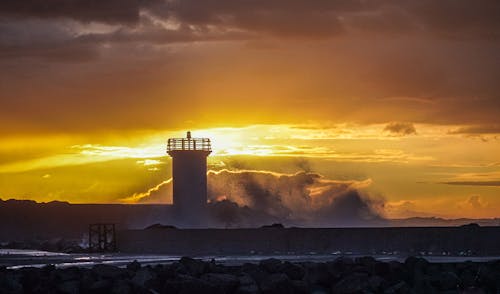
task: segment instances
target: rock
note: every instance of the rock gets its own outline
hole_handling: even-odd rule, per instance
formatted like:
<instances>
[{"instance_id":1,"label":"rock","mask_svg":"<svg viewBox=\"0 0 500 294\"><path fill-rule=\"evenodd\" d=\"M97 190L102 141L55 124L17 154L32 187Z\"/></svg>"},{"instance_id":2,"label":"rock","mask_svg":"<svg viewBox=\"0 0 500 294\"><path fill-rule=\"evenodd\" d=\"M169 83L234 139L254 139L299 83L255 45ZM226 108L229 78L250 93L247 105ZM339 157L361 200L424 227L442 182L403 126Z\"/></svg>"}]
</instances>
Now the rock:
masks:
<instances>
[{"instance_id":1,"label":"rock","mask_svg":"<svg viewBox=\"0 0 500 294\"><path fill-rule=\"evenodd\" d=\"M132 288L129 282L128 282L124 280L117 280L113 285L111 291L112 294L127 294L132 293Z\"/></svg>"},{"instance_id":2,"label":"rock","mask_svg":"<svg viewBox=\"0 0 500 294\"><path fill-rule=\"evenodd\" d=\"M270 259L265 259L260 261L259 266L266 271L270 273L276 273L281 272L282 268L282 264L281 260L274 258L268 258Z\"/></svg>"},{"instance_id":3,"label":"rock","mask_svg":"<svg viewBox=\"0 0 500 294\"><path fill-rule=\"evenodd\" d=\"M397 283L386 289L385 289L384 293L388 294L399 293L409 293L411 290L407 283L403 281L401 281Z\"/></svg>"},{"instance_id":4,"label":"rock","mask_svg":"<svg viewBox=\"0 0 500 294\"><path fill-rule=\"evenodd\" d=\"M125 274L125 270L117 267L115 266L104 264L97 264L92 268L92 272L99 277L107 279L113 279L117 278L122 275Z\"/></svg>"},{"instance_id":5,"label":"rock","mask_svg":"<svg viewBox=\"0 0 500 294\"><path fill-rule=\"evenodd\" d=\"M111 288L112 284L109 280L99 280L90 285L89 290L92 293L109 293Z\"/></svg>"},{"instance_id":6,"label":"rock","mask_svg":"<svg viewBox=\"0 0 500 294\"><path fill-rule=\"evenodd\" d=\"M257 285L256 284L254 285L241 285L236 289L235 293L240 294L252 294L259 293L259 289Z\"/></svg>"},{"instance_id":7,"label":"rock","mask_svg":"<svg viewBox=\"0 0 500 294\"><path fill-rule=\"evenodd\" d=\"M415 294L416 293L427 293L431 294L437 292L432 285L428 276L424 275L420 274L422 275L418 275L414 276L413 289Z\"/></svg>"},{"instance_id":8,"label":"rock","mask_svg":"<svg viewBox=\"0 0 500 294\"><path fill-rule=\"evenodd\" d=\"M236 293L243 294L258 293L259 289L257 283L251 276L247 274L244 274L238 277L239 283L239 285L236 291Z\"/></svg>"},{"instance_id":9,"label":"rock","mask_svg":"<svg viewBox=\"0 0 500 294\"><path fill-rule=\"evenodd\" d=\"M141 264L136 260L134 260L134 261L126 265L128 266L126 266L127 270L129 270L135 272L139 270L141 268Z\"/></svg>"},{"instance_id":10,"label":"rock","mask_svg":"<svg viewBox=\"0 0 500 294\"><path fill-rule=\"evenodd\" d=\"M212 287L213 286L200 279L191 276L185 275L178 275L176 279L172 280L167 280L164 285L162 293L180 293L184 294L209 293L217 293L217 289Z\"/></svg>"},{"instance_id":11,"label":"rock","mask_svg":"<svg viewBox=\"0 0 500 294\"><path fill-rule=\"evenodd\" d=\"M366 267L372 267L378 262L371 256L362 256L364 257L359 257L355 259L355 263L362 265Z\"/></svg>"},{"instance_id":12,"label":"rock","mask_svg":"<svg viewBox=\"0 0 500 294\"><path fill-rule=\"evenodd\" d=\"M23 287L20 281L20 277L19 274L11 272L7 272L6 274L5 272L0 275L0 290L4 293L23 293Z\"/></svg>"},{"instance_id":13,"label":"rock","mask_svg":"<svg viewBox=\"0 0 500 294\"><path fill-rule=\"evenodd\" d=\"M305 269L301 266L287 261L283 263L282 268L282 272L286 274L290 279L295 280L300 280L304 277L305 273Z\"/></svg>"},{"instance_id":14,"label":"rock","mask_svg":"<svg viewBox=\"0 0 500 294\"><path fill-rule=\"evenodd\" d=\"M138 287L146 287L146 284L150 281L156 278L156 274L149 268L148 267L144 267L144 268L139 269L135 274L131 280L132 284Z\"/></svg>"},{"instance_id":15,"label":"rock","mask_svg":"<svg viewBox=\"0 0 500 294\"><path fill-rule=\"evenodd\" d=\"M456 274L452 272L442 272L439 279L440 287L443 290L454 290L458 289L458 288L460 281Z\"/></svg>"},{"instance_id":16,"label":"rock","mask_svg":"<svg viewBox=\"0 0 500 294\"><path fill-rule=\"evenodd\" d=\"M69 294L75 294L80 293L80 282L75 280L73 280L64 282L58 284L57 289L60 293Z\"/></svg>"},{"instance_id":17,"label":"rock","mask_svg":"<svg viewBox=\"0 0 500 294\"><path fill-rule=\"evenodd\" d=\"M179 263L183 265L189 274L193 276L198 277L207 271L208 268L208 264L201 260L197 260L189 257L182 257L179 261Z\"/></svg>"},{"instance_id":18,"label":"rock","mask_svg":"<svg viewBox=\"0 0 500 294\"><path fill-rule=\"evenodd\" d=\"M21 268L17 273L19 274L20 280L19 280L22 285L24 293L25 292L31 292L35 290L40 283L42 283L42 279L41 270L40 270L36 268Z\"/></svg>"},{"instance_id":19,"label":"rock","mask_svg":"<svg viewBox=\"0 0 500 294\"><path fill-rule=\"evenodd\" d=\"M275 273L267 276L260 284L260 288L263 293L289 293L293 292L293 285L287 275L280 273Z\"/></svg>"},{"instance_id":20,"label":"rock","mask_svg":"<svg viewBox=\"0 0 500 294\"><path fill-rule=\"evenodd\" d=\"M391 273L391 268L389 264L384 262L377 262L374 266L374 274L378 275L382 277L386 277L390 275Z\"/></svg>"},{"instance_id":21,"label":"rock","mask_svg":"<svg viewBox=\"0 0 500 294\"><path fill-rule=\"evenodd\" d=\"M262 268L257 265L249 263L245 263L241 268L241 272L248 275L259 284L268 276L268 273L262 269Z\"/></svg>"},{"instance_id":22,"label":"rock","mask_svg":"<svg viewBox=\"0 0 500 294\"><path fill-rule=\"evenodd\" d=\"M468 269L464 269L460 275L461 284L462 284L464 288L469 288L474 286L476 282L476 277L475 273Z\"/></svg>"},{"instance_id":23,"label":"rock","mask_svg":"<svg viewBox=\"0 0 500 294\"><path fill-rule=\"evenodd\" d=\"M301 294L312 293L319 294L324 293L328 293L327 289L322 288L324 287L318 286L314 286L310 288L306 282L305 281L297 280L293 280L291 281L294 291L294 293Z\"/></svg>"},{"instance_id":24,"label":"rock","mask_svg":"<svg viewBox=\"0 0 500 294\"><path fill-rule=\"evenodd\" d=\"M360 292L365 291L371 287L368 281L368 275L361 273L353 273L353 274L344 278L334 285L331 292L341 294L356 293Z\"/></svg>"},{"instance_id":25,"label":"rock","mask_svg":"<svg viewBox=\"0 0 500 294\"><path fill-rule=\"evenodd\" d=\"M214 273L208 273L201 276L201 280L202 280L211 285L212 288L216 288L218 293L232 293L238 286L240 282L236 276L228 274Z\"/></svg>"},{"instance_id":26,"label":"rock","mask_svg":"<svg viewBox=\"0 0 500 294\"><path fill-rule=\"evenodd\" d=\"M329 288L336 281L330 276L328 266L324 263L304 263L305 270L305 274L303 278L309 285L319 285L324 286Z\"/></svg>"},{"instance_id":27,"label":"rock","mask_svg":"<svg viewBox=\"0 0 500 294\"><path fill-rule=\"evenodd\" d=\"M373 291L378 292L378 291L381 287L384 281L384 280L382 277L378 276L374 275L376 276L370 276L368 279L369 288Z\"/></svg>"},{"instance_id":28,"label":"rock","mask_svg":"<svg viewBox=\"0 0 500 294\"><path fill-rule=\"evenodd\" d=\"M75 280L79 280L81 276L81 273L80 268L76 267L68 267L70 268L61 269L57 269L53 272L56 279L60 282Z\"/></svg>"}]
</instances>

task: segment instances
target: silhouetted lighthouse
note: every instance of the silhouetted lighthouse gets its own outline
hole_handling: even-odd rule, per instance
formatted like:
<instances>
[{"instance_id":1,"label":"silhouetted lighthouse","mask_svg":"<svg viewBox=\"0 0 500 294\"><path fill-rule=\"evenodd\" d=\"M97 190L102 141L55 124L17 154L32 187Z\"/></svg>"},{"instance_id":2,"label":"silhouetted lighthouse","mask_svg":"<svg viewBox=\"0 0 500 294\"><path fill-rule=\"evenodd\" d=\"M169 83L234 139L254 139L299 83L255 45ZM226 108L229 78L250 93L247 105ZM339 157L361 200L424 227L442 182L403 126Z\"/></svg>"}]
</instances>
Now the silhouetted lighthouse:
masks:
<instances>
[{"instance_id":1,"label":"silhouetted lighthouse","mask_svg":"<svg viewBox=\"0 0 500 294\"><path fill-rule=\"evenodd\" d=\"M172 158L173 196L173 207L177 223L184 227L202 227L206 217L207 195L207 157L211 152L210 138L193 138L188 130L186 138L170 138L168 141L167 152Z\"/></svg>"}]
</instances>

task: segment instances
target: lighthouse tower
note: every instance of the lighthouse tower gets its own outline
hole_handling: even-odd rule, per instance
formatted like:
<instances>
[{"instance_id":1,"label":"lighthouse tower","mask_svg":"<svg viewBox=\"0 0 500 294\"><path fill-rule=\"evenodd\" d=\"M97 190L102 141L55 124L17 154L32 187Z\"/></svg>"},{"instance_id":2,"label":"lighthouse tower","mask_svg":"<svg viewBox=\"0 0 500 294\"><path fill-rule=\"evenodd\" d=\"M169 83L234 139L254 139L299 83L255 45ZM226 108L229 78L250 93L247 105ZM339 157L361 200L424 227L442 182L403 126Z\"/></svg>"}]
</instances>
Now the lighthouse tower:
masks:
<instances>
[{"instance_id":1,"label":"lighthouse tower","mask_svg":"<svg viewBox=\"0 0 500 294\"><path fill-rule=\"evenodd\" d=\"M210 139L206 138L192 138L191 134L188 130L186 138L169 138L166 152L172 157L173 198L173 206L176 223L183 227L190 228L203 227L207 214L207 157L211 152L211 146Z\"/></svg>"}]
</instances>

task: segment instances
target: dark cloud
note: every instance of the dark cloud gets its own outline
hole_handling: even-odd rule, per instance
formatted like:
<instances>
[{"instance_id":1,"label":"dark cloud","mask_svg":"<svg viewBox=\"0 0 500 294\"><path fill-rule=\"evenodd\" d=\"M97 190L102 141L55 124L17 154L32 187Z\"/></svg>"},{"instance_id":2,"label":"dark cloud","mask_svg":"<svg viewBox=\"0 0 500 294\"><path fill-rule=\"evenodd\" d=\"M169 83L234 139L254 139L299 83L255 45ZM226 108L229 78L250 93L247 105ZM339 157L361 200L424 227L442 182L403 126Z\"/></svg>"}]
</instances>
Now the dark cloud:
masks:
<instances>
[{"instance_id":1,"label":"dark cloud","mask_svg":"<svg viewBox=\"0 0 500 294\"><path fill-rule=\"evenodd\" d=\"M0 1L0 17L21 18L58 19L58 18L71 19L84 22L96 22L128 24L138 22L140 9L164 2L160 0L64 0L28 0L24 1L10 0Z\"/></svg>"},{"instance_id":2,"label":"dark cloud","mask_svg":"<svg viewBox=\"0 0 500 294\"><path fill-rule=\"evenodd\" d=\"M449 181L447 182L441 182L441 184L453 185L466 186L500 186L500 181Z\"/></svg>"},{"instance_id":3,"label":"dark cloud","mask_svg":"<svg viewBox=\"0 0 500 294\"><path fill-rule=\"evenodd\" d=\"M392 122L385 126L384 131L388 132L394 135L402 136L411 135L417 134L416 130L413 124L412 123L400 122Z\"/></svg>"},{"instance_id":4,"label":"dark cloud","mask_svg":"<svg viewBox=\"0 0 500 294\"><path fill-rule=\"evenodd\" d=\"M363 123L386 123L391 120L446 124L498 124L500 104L497 78L500 74L499 58L500 2L496 1L355 1L173 0L107 0L31 0L23 1L7 0L0 2L0 109L0 132L44 130L52 132L83 131L98 129L158 129L179 127L188 105L193 117L202 117L210 106L218 105L211 117L223 117L224 121L213 122L220 125L228 121L241 125L260 122L283 123L284 113L293 113L294 123L310 120L356 121ZM263 119L257 122L254 115L241 115L241 104L250 107L246 113L258 113ZM161 110L167 108L171 111L167 119ZM130 120L132 108L135 118Z\"/></svg>"},{"instance_id":5,"label":"dark cloud","mask_svg":"<svg viewBox=\"0 0 500 294\"><path fill-rule=\"evenodd\" d=\"M478 125L474 126L469 126L456 129L449 132L451 134L455 134L476 135L496 134L500 134L500 125Z\"/></svg>"}]
</instances>

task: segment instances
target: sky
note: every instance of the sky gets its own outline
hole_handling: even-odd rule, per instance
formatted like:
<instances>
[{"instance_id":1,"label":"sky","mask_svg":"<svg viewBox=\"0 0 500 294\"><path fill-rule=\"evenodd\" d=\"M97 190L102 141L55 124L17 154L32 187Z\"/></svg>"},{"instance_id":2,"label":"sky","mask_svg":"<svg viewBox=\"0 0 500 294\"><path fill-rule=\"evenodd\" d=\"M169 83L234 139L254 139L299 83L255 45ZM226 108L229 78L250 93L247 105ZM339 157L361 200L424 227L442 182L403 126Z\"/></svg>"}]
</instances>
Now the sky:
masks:
<instances>
[{"instance_id":1,"label":"sky","mask_svg":"<svg viewBox=\"0 0 500 294\"><path fill-rule=\"evenodd\" d=\"M40 0L12 1L0 1L0 199L28 199L45 202L56 200L74 203L171 203L171 192L156 194L171 178L171 160L166 153L166 140L171 137L183 137L188 129L196 136L212 139L213 151L209 159L209 183L214 201L227 198L231 192L219 187L222 180L228 180L228 172L238 175L243 172L268 176L258 184L269 190L283 188L278 179L291 178L304 173L320 179L298 187L309 190L305 197L314 198L318 189L332 183L348 183L373 202L379 203L380 214L387 218L427 217L462 218L500 218L500 39L500 1L428 0L374 1L224 0ZM240 205L253 205L242 200L234 200Z\"/></svg>"}]
</instances>

